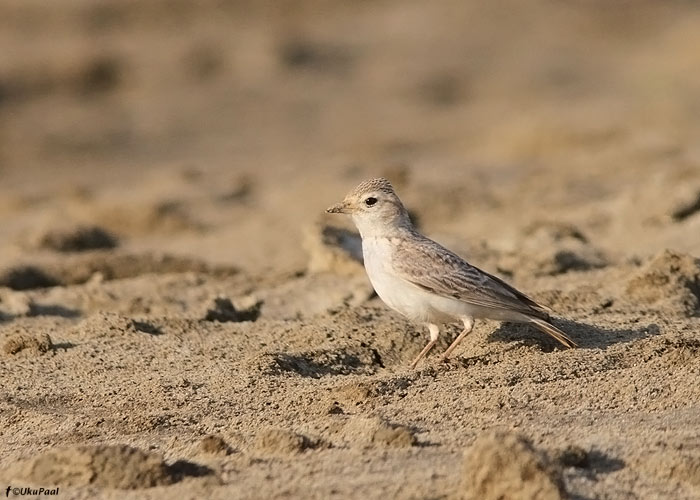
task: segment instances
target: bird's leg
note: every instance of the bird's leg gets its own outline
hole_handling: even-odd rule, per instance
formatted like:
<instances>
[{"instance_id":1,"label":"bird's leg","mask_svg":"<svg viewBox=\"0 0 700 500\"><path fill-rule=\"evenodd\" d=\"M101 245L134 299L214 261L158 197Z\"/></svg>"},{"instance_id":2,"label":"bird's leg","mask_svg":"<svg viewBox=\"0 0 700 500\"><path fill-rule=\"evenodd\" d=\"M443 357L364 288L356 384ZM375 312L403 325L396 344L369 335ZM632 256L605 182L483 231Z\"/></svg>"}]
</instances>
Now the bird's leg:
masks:
<instances>
[{"instance_id":1,"label":"bird's leg","mask_svg":"<svg viewBox=\"0 0 700 500\"><path fill-rule=\"evenodd\" d=\"M456 347L460 343L464 337L472 331L474 324L474 319L470 317L461 318L464 325L464 329L457 337L447 349L442 356L442 360L446 361L452 352Z\"/></svg>"},{"instance_id":2,"label":"bird's leg","mask_svg":"<svg viewBox=\"0 0 700 500\"><path fill-rule=\"evenodd\" d=\"M418 356L413 361L410 366L411 369L414 369L419 361L429 352L436 343L438 338L439 332L439 328L436 324L429 323L428 327L430 334L430 339L429 343L425 346Z\"/></svg>"}]
</instances>

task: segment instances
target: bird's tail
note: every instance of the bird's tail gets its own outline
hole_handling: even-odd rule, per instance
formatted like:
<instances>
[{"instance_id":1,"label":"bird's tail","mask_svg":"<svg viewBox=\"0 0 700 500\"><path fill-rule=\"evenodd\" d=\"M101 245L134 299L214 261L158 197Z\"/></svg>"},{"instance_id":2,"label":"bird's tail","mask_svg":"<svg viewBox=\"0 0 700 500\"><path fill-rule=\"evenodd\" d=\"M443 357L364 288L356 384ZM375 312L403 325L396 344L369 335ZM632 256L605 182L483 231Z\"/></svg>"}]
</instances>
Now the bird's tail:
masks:
<instances>
[{"instance_id":1,"label":"bird's tail","mask_svg":"<svg viewBox=\"0 0 700 500\"><path fill-rule=\"evenodd\" d=\"M538 318L532 318L531 316L530 320L537 328L546 333L558 341L565 346L569 348L574 348L578 345L571 339L561 330L546 320Z\"/></svg>"}]
</instances>

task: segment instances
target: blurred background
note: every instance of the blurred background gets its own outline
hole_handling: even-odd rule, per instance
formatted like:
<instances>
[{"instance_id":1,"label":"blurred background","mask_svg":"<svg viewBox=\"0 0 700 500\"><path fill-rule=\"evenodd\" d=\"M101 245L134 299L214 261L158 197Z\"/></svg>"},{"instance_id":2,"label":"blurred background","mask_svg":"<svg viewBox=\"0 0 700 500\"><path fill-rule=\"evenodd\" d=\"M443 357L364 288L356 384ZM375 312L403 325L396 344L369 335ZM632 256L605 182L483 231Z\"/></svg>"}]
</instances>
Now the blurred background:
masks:
<instances>
[{"instance_id":1,"label":"blurred background","mask_svg":"<svg viewBox=\"0 0 700 500\"><path fill-rule=\"evenodd\" d=\"M102 486L136 489L105 492L109 498L143 498L145 486L181 484L147 490L148 498L453 498L473 492L514 497L527 469L525 491L554 492L559 465L572 498L700 498L700 339L700 1L684 0L0 0L0 484L59 486L77 498L99 498ZM530 327L480 321L445 369L436 359L460 326L444 327L434 356L412 371L407 365L426 344L427 331L390 311L374 295L360 264L351 220L323 213L363 179L388 176L422 232L562 314L556 321L583 349L561 352ZM516 432L532 440L536 454L519 438L485 437L462 465L465 448L485 430ZM541 451L557 464L534 467Z\"/></svg>"},{"instance_id":2,"label":"blurred background","mask_svg":"<svg viewBox=\"0 0 700 500\"><path fill-rule=\"evenodd\" d=\"M700 224L692 216L700 207L700 4L692 1L436 1L388 0L345 2L328 0L99 0L2 0L0 6L0 256L5 263L45 254L57 229L94 226L114 235L122 247L195 255L213 262L229 262L254 271L299 269L307 259L299 243L304 228L362 179L383 174L391 179L426 231L459 242L482 242L505 251L517 245L524 226L535 220L553 219L575 225L608 252L651 252L668 245L689 252L696 244L685 237Z\"/></svg>"}]
</instances>

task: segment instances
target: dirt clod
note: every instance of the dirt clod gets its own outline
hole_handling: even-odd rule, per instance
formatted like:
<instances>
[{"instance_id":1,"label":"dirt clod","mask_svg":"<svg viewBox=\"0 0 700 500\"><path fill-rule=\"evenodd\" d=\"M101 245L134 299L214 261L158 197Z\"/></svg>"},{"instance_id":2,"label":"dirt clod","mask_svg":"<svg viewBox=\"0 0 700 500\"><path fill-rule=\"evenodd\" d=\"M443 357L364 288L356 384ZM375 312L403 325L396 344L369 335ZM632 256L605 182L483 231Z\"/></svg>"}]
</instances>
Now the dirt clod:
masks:
<instances>
[{"instance_id":1,"label":"dirt clod","mask_svg":"<svg viewBox=\"0 0 700 500\"><path fill-rule=\"evenodd\" d=\"M3 344L3 352L8 355L14 355L24 351L25 352L34 355L39 355L49 352L52 348L52 343L51 339L47 333L38 333L34 334L24 333L15 333L6 338Z\"/></svg>"},{"instance_id":2,"label":"dirt clod","mask_svg":"<svg viewBox=\"0 0 700 500\"><path fill-rule=\"evenodd\" d=\"M105 488L124 489L137 489L168 485L178 481L185 475L208 475L211 471L195 464L190 464L191 468L184 467L182 462L177 462L171 465L166 464L161 456L124 445L99 445L55 449L29 460L20 466L20 474L27 480L39 484L46 483L69 487L74 487L91 485Z\"/></svg>"},{"instance_id":3,"label":"dirt clod","mask_svg":"<svg viewBox=\"0 0 700 500\"><path fill-rule=\"evenodd\" d=\"M634 276L627 281L626 292L629 298L635 301L675 315L690 316L700 314L700 259L673 251L667 250L649 259Z\"/></svg>"},{"instance_id":4,"label":"dirt clod","mask_svg":"<svg viewBox=\"0 0 700 500\"><path fill-rule=\"evenodd\" d=\"M309 255L308 268L310 272L331 272L342 275L354 275L363 272L361 239L357 232L346 227L330 223L318 223L307 228L305 234L304 245Z\"/></svg>"},{"instance_id":5,"label":"dirt clod","mask_svg":"<svg viewBox=\"0 0 700 500\"><path fill-rule=\"evenodd\" d=\"M24 293L0 288L0 317L4 314L10 316L25 316L31 313L33 303L29 296Z\"/></svg>"},{"instance_id":6,"label":"dirt clod","mask_svg":"<svg viewBox=\"0 0 700 500\"><path fill-rule=\"evenodd\" d=\"M495 432L480 436L465 454L463 465L463 478L459 496L464 499L495 500L561 500L565 498L560 472L549 464L544 456L536 450L528 440L518 434Z\"/></svg>"},{"instance_id":7,"label":"dirt clod","mask_svg":"<svg viewBox=\"0 0 700 500\"><path fill-rule=\"evenodd\" d=\"M205 453L215 455L227 455L233 452L228 443L221 436L217 435L206 435L200 442L200 449Z\"/></svg>"},{"instance_id":8,"label":"dirt clod","mask_svg":"<svg viewBox=\"0 0 700 500\"><path fill-rule=\"evenodd\" d=\"M375 448L406 448L417 445L417 440L412 429L406 426L390 422L380 417L366 417L352 416L346 422L341 432L342 437L346 442L364 447Z\"/></svg>"},{"instance_id":9,"label":"dirt clod","mask_svg":"<svg viewBox=\"0 0 700 500\"><path fill-rule=\"evenodd\" d=\"M282 455L292 455L301 453L309 449L316 448L320 443L316 440L310 438L302 434L287 429L271 428L260 431L257 435L255 441L255 447L257 451L267 454Z\"/></svg>"}]
</instances>

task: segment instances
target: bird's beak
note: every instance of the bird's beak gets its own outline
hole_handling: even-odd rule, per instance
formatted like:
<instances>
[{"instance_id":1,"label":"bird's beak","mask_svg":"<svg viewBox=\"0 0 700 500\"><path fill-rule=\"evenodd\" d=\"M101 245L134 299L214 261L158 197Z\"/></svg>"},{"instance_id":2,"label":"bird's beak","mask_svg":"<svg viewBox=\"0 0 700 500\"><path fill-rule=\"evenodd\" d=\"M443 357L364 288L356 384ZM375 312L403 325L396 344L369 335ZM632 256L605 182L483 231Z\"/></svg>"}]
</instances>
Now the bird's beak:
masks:
<instances>
[{"instance_id":1,"label":"bird's beak","mask_svg":"<svg viewBox=\"0 0 700 500\"><path fill-rule=\"evenodd\" d=\"M348 203L344 201L340 203L338 203L326 209L327 214L328 213L339 213L346 214L350 213L350 207Z\"/></svg>"}]
</instances>

